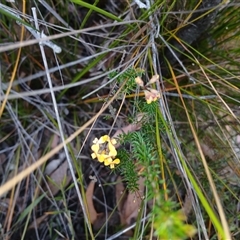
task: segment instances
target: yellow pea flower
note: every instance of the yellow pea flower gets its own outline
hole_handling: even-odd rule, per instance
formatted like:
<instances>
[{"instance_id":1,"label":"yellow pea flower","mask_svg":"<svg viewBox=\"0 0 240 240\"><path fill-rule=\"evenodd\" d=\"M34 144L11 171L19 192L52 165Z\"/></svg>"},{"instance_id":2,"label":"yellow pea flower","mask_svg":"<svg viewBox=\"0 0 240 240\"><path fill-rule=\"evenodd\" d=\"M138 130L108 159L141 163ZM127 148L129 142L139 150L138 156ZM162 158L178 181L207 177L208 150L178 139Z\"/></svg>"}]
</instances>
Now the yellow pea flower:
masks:
<instances>
[{"instance_id":1,"label":"yellow pea flower","mask_svg":"<svg viewBox=\"0 0 240 240\"><path fill-rule=\"evenodd\" d=\"M120 159L115 159L113 160L110 158L106 159L105 158L104 165L107 166L109 165L112 170L115 166L116 165L120 163Z\"/></svg>"},{"instance_id":2,"label":"yellow pea flower","mask_svg":"<svg viewBox=\"0 0 240 240\"><path fill-rule=\"evenodd\" d=\"M143 90L145 95L145 98L147 102L147 104L149 104L153 102L158 100L161 96L160 92L155 89L148 87L150 85L157 82L159 79L159 75L153 75L152 77L146 85L144 87L144 83L143 81L140 77L136 77L135 80L136 84L140 86Z\"/></svg>"},{"instance_id":3,"label":"yellow pea flower","mask_svg":"<svg viewBox=\"0 0 240 240\"><path fill-rule=\"evenodd\" d=\"M117 154L117 152L115 148L111 142L108 143L109 152L109 156L115 157Z\"/></svg>"},{"instance_id":4,"label":"yellow pea flower","mask_svg":"<svg viewBox=\"0 0 240 240\"><path fill-rule=\"evenodd\" d=\"M117 151L115 147L113 146L117 144L117 143L116 139L112 139L107 135L103 135L105 136L100 137L100 139L95 138L93 141L93 146L92 144L91 148L93 152L91 155L92 159L98 158L97 159L98 161L102 163L103 162L105 166L110 166L111 169L115 167L115 164L119 164L120 162L119 158L114 160L117 154Z\"/></svg>"},{"instance_id":5,"label":"yellow pea flower","mask_svg":"<svg viewBox=\"0 0 240 240\"><path fill-rule=\"evenodd\" d=\"M157 98L158 100L161 96L160 94L157 90L150 88L146 89L148 90L144 90L145 98L148 104L150 104L152 102L157 101Z\"/></svg>"},{"instance_id":6,"label":"yellow pea flower","mask_svg":"<svg viewBox=\"0 0 240 240\"><path fill-rule=\"evenodd\" d=\"M136 77L135 80L136 84L140 86L140 87L144 87L144 83L142 79L140 77Z\"/></svg>"}]
</instances>

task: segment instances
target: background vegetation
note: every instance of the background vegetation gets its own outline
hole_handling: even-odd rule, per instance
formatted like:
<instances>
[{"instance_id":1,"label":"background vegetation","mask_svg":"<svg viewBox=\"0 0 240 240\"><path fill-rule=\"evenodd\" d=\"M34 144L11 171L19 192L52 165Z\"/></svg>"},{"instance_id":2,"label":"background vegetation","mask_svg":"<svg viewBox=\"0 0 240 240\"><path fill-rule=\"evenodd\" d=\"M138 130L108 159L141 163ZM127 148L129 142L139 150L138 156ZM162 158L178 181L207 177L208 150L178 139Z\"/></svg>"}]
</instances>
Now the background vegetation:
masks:
<instances>
[{"instance_id":1,"label":"background vegetation","mask_svg":"<svg viewBox=\"0 0 240 240\"><path fill-rule=\"evenodd\" d=\"M165 0L119 1L110 0L12 1L3 0L0 4L0 179L0 239L240 239L240 212L239 189L240 185L239 86L239 50L239 1L215 0L189 0L169 1Z\"/></svg>"}]
</instances>

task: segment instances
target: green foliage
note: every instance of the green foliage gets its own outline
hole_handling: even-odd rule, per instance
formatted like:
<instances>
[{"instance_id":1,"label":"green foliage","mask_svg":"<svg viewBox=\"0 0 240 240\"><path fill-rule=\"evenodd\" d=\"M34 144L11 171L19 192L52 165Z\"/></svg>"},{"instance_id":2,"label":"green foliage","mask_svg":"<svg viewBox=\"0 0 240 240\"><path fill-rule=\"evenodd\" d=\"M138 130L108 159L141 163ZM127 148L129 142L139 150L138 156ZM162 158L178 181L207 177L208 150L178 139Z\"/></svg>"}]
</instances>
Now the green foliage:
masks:
<instances>
[{"instance_id":1,"label":"green foliage","mask_svg":"<svg viewBox=\"0 0 240 240\"><path fill-rule=\"evenodd\" d=\"M31 214L31 212L34 208L45 196L45 194L42 194L41 196L36 199L26 208L22 212L19 217L16 223L16 224L22 221L26 216Z\"/></svg>"},{"instance_id":2,"label":"green foliage","mask_svg":"<svg viewBox=\"0 0 240 240\"><path fill-rule=\"evenodd\" d=\"M124 93L129 94L135 91L136 87L136 85L135 78L139 76L140 78L144 72L144 70L140 69L129 68L124 71L124 72L120 74L116 71L109 74L109 78L113 78L116 77L116 81L120 86L124 81L128 80L127 81L124 87Z\"/></svg>"},{"instance_id":3,"label":"green foliage","mask_svg":"<svg viewBox=\"0 0 240 240\"><path fill-rule=\"evenodd\" d=\"M118 150L118 158L121 159L121 163L118 168L124 176L127 186L130 191L135 191L137 186L138 174L137 169L141 168L144 169L141 173L141 175L146 177L146 182L151 182L152 179L149 180L149 172L156 173L150 177L153 178L159 173L159 166L156 161L158 157L156 145L154 144L155 140L155 134L154 136L155 128L155 119L154 115L158 106L155 102L150 104L146 104L145 109L152 113L144 115L143 119L141 120L143 123L142 127L139 131L131 132L127 134L122 135L120 139L121 144L126 144L124 145L129 146L129 150L123 149ZM154 171L150 171L151 168Z\"/></svg>"},{"instance_id":4,"label":"green foliage","mask_svg":"<svg viewBox=\"0 0 240 240\"><path fill-rule=\"evenodd\" d=\"M78 0L70 0L73 2L84 7L89 8L87 9L100 13L98 14L102 14L102 15L107 17L107 18L115 20L119 22L123 21L122 20L114 15L108 12L103 10L104 9L99 8L92 4L90 4L84 1Z\"/></svg>"},{"instance_id":5,"label":"green foliage","mask_svg":"<svg viewBox=\"0 0 240 240\"><path fill-rule=\"evenodd\" d=\"M145 124L143 128L137 132L132 132L122 136L122 141L126 144L130 144L130 150L128 151L124 149L118 150L118 156L122 162L119 167L124 175L125 179L128 184L128 188L132 191L136 190L135 186L138 179L136 170L139 165L148 168L156 159L156 150L153 144L152 134L148 134L152 131L152 125L151 123Z\"/></svg>"},{"instance_id":6,"label":"green foliage","mask_svg":"<svg viewBox=\"0 0 240 240\"><path fill-rule=\"evenodd\" d=\"M130 192L134 192L137 190L138 186L137 182L139 177L137 173L136 168L134 161L134 157L133 159L130 154L124 149L122 149L118 151L118 156L121 160L121 163L118 168L124 177L123 176L123 180L127 183L127 187Z\"/></svg>"},{"instance_id":7,"label":"green foliage","mask_svg":"<svg viewBox=\"0 0 240 240\"><path fill-rule=\"evenodd\" d=\"M124 180L126 181L128 190L133 192L137 190L137 182L139 175L137 171L141 166L143 170L141 174L145 179L145 183L148 190L148 200L155 198L157 203L154 207L151 215L154 223L155 234L162 239L185 239L188 237L192 237L196 232L195 227L185 223L186 217L181 210L176 210L177 204L170 200L163 200L164 192L159 190L161 185L164 181L159 178L161 173L159 163L157 160L158 158L155 135L156 127L156 113L158 109L158 103L154 102L150 104L146 104L145 102L139 102L139 107L145 114L145 118L141 119L144 123L141 129L136 132L132 132L122 136L121 141L126 144L130 144L130 150L123 149L119 150L118 156L121 160L121 163L118 168L124 176ZM157 114L159 127L162 131L165 131L167 125L162 119L160 114ZM166 151L162 150L163 154Z\"/></svg>"},{"instance_id":8,"label":"green foliage","mask_svg":"<svg viewBox=\"0 0 240 240\"><path fill-rule=\"evenodd\" d=\"M133 147L132 149L132 153L134 157L134 158L138 159L141 164L147 165L153 161L156 160L156 156L154 148L152 144L150 143L152 142L150 138L146 135L149 134L141 131L139 132L135 132L131 134L132 136L131 141L132 139L131 143Z\"/></svg>"},{"instance_id":9,"label":"green foliage","mask_svg":"<svg viewBox=\"0 0 240 240\"><path fill-rule=\"evenodd\" d=\"M143 132L141 131L139 132L130 133L124 136L124 142L130 144L130 148L129 152L125 150L122 149L118 151L118 156L121 160L121 164L120 164L119 168L124 177L125 182L126 181L128 190L132 192L133 192L137 190L137 182L139 177L138 174L137 170L138 166L140 166L144 168L148 168L150 163L150 167L152 163L152 162L156 160L156 154L153 146L147 137L145 137ZM146 171L143 171L142 175L146 175Z\"/></svg>"},{"instance_id":10,"label":"green foliage","mask_svg":"<svg viewBox=\"0 0 240 240\"><path fill-rule=\"evenodd\" d=\"M191 225L185 223L186 217L182 211L181 210L175 211L172 210L172 206L170 209L168 205L173 203L169 201L165 203L163 200L164 204L164 205L160 207L155 207L154 211L153 209L153 214L155 214L154 219L155 234L162 239L184 239L195 236L196 231L195 227Z\"/></svg>"}]
</instances>

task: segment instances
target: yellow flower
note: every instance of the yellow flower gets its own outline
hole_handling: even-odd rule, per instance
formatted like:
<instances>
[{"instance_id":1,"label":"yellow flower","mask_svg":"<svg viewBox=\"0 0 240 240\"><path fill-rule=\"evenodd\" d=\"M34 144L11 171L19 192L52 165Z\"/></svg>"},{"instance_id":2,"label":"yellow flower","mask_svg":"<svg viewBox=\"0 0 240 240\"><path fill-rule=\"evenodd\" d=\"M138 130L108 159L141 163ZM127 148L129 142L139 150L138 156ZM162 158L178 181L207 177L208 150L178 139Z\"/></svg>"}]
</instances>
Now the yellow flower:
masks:
<instances>
[{"instance_id":1,"label":"yellow flower","mask_svg":"<svg viewBox=\"0 0 240 240\"><path fill-rule=\"evenodd\" d=\"M161 96L160 94L157 90L149 88L146 90L144 90L145 98L147 102L147 104L150 104L152 102L157 101L157 98L158 100Z\"/></svg>"},{"instance_id":2,"label":"yellow flower","mask_svg":"<svg viewBox=\"0 0 240 240\"><path fill-rule=\"evenodd\" d=\"M115 148L111 142L108 143L109 152L109 156L116 157L117 153L116 149Z\"/></svg>"},{"instance_id":3,"label":"yellow flower","mask_svg":"<svg viewBox=\"0 0 240 240\"><path fill-rule=\"evenodd\" d=\"M99 162L104 162L106 158L109 158L109 156L103 153L104 154L98 154L97 157Z\"/></svg>"},{"instance_id":4,"label":"yellow flower","mask_svg":"<svg viewBox=\"0 0 240 240\"><path fill-rule=\"evenodd\" d=\"M151 84L156 83L159 79L159 75L153 75L152 77L146 85L147 86Z\"/></svg>"},{"instance_id":5,"label":"yellow flower","mask_svg":"<svg viewBox=\"0 0 240 240\"><path fill-rule=\"evenodd\" d=\"M136 84L140 86L143 90L145 95L145 98L148 104L149 104L153 102L158 100L161 96L160 92L152 88L149 88L148 86L155 83L159 80L159 75L153 75L152 77L146 85L144 86L143 80L139 77L136 77L135 80Z\"/></svg>"},{"instance_id":6,"label":"yellow flower","mask_svg":"<svg viewBox=\"0 0 240 240\"><path fill-rule=\"evenodd\" d=\"M113 165L121 163L119 159L113 159L116 157L117 153L116 148L113 146L118 143L117 142L116 139L111 139L108 135L104 135L99 139L95 138L93 141L93 146L92 144L91 148L93 152L91 155L92 159L98 158L96 159L100 162L103 162L105 166L109 166L110 164L110 168L114 168L115 166Z\"/></svg>"},{"instance_id":7,"label":"yellow flower","mask_svg":"<svg viewBox=\"0 0 240 240\"><path fill-rule=\"evenodd\" d=\"M142 87L144 87L144 82L143 81L140 77L136 77L135 80L136 84Z\"/></svg>"},{"instance_id":8,"label":"yellow flower","mask_svg":"<svg viewBox=\"0 0 240 240\"><path fill-rule=\"evenodd\" d=\"M106 166L110 165L111 170L112 169L116 166L113 165L118 164L120 163L120 159L115 159L113 160L110 158L106 159L105 158L104 165Z\"/></svg>"},{"instance_id":9,"label":"yellow flower","mask_svg":"<svg viewBox=\"0 0 240 240\"><path fill-rule=\"evenodd\" d=\"M93 144L91 148L94 153L91 154L91 155L93 159L97 158L97 156L100 146L99 148L99 144L94 144ZM92 142L95 143L95 141L96 139Z\"/></svg>"}]
</instances>

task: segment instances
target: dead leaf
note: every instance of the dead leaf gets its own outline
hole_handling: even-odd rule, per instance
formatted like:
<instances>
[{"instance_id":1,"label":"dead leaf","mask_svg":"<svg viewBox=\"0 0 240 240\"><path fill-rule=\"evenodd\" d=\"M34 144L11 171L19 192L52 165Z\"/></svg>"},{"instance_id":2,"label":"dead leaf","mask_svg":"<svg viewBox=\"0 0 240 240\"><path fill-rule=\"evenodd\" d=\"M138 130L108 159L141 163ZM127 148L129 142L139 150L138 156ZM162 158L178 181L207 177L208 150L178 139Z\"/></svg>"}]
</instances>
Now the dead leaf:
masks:
<instances>
[{"instance_id":1,"label":"dead leaf","mask_svg":"<svg viewBox=\"0 0 240 240\"><path fill-rule=\"evenodd\" d=\"M109 227L110 226L116 226L119 222L119 216L117 212L111 212L113 213L107 212L107 217L104 211L104 213L97 213L94 206L93 201L93 195L95 183L97 181L95 176L91 176L89 177L94 180L89 183L89 184L86 191L86 208L88 209L89 219L92 225L94 230L97 231L104 227L106 224L106 220Z\"/></svg>"},{"instance_id":2,"label":"dead leaf","mask_svg":"<svg viewBox=\"0 0 240 240\"><path fill-rule=\"evenodd\" d=\"M60 138L57 134L54 134L53 136L53 140L51 146L52 149L56 147L59 143L61 139Z\"/></svg>"},{"instance_id":3,"label":"dead leaf","mask_svg":"<svg viewBox=\"0 0 240 240\"><path fill-rule=\"evenodd\" d=\"M53 195L55 195L59 190L61 185L64 181L64 187L68 185L70 182L72 178L70 174L68 174L68 162L65 160L56 170L52 172L49 176L50 179L47 180L49 189L50 189Z\"/></svg>"},{"instance_id":4,"label":"dead leaf","mask_svg":"<svg viewBox=\"0 0 240 240\"><path fill-rule=\"evenodd\" d=\"M126 200L127 196L124 185L123 184L121 176L120 175L117 179L117 183L115 187L116 203L117 203L118 211L121 213L123 209L124 204Z\"/></svg>"},{"instance_id":5,"label":"dead leaf","mask_svg":"<svg viewBox=\"0 0 240 240\"><path fill-rule=\"evenodd\" d=\"M48 163L46 166L45 171L44 169L44 174L50 176L52 172L53 173L61 164L62 160L60 159L54 159L49 162Z\"/></svg>"},{"instance_id":6,"label":"dead leaf","mask_svg":"<svg viewBox=\"0 0 240 240\"><path fill-rule=\"evenodd\" d=\"M48 217L48 215L46 214L44 215L43 215L40 217L36 219L29 225L28 230L34 228L36 227L34 226L38 226L39 227L42 223L47 221Z\"/></svg>"},{"instance_id":7,"label":"dead leaf","mask_svg":"<svg viewBox=\"0 0 240 240\"><path fill-rule=\"evenodd\" d=\"M91 224L94 224L97 219L98 215L98 214L95 209L93 202L93 195L95 183L95 181L91 181L88 186L86 192L86 201L89 217L89 221L90 219Z\"/></svg>"},{"instance_id":8,"label":"dead leaf","mask_svg":"<svg viewBox=\"0 0 240 240\"><path fill-rule=\"evenodd\" d=\"M126 200L120 213L121 223L122 225L126 225L128 226L137 218L141 205L144 194L144 187L145 189L144 183L145 179L143 177L139 177L138 184L138 191L133 193L129 193Z\"/></svg>"}]
</instances>

